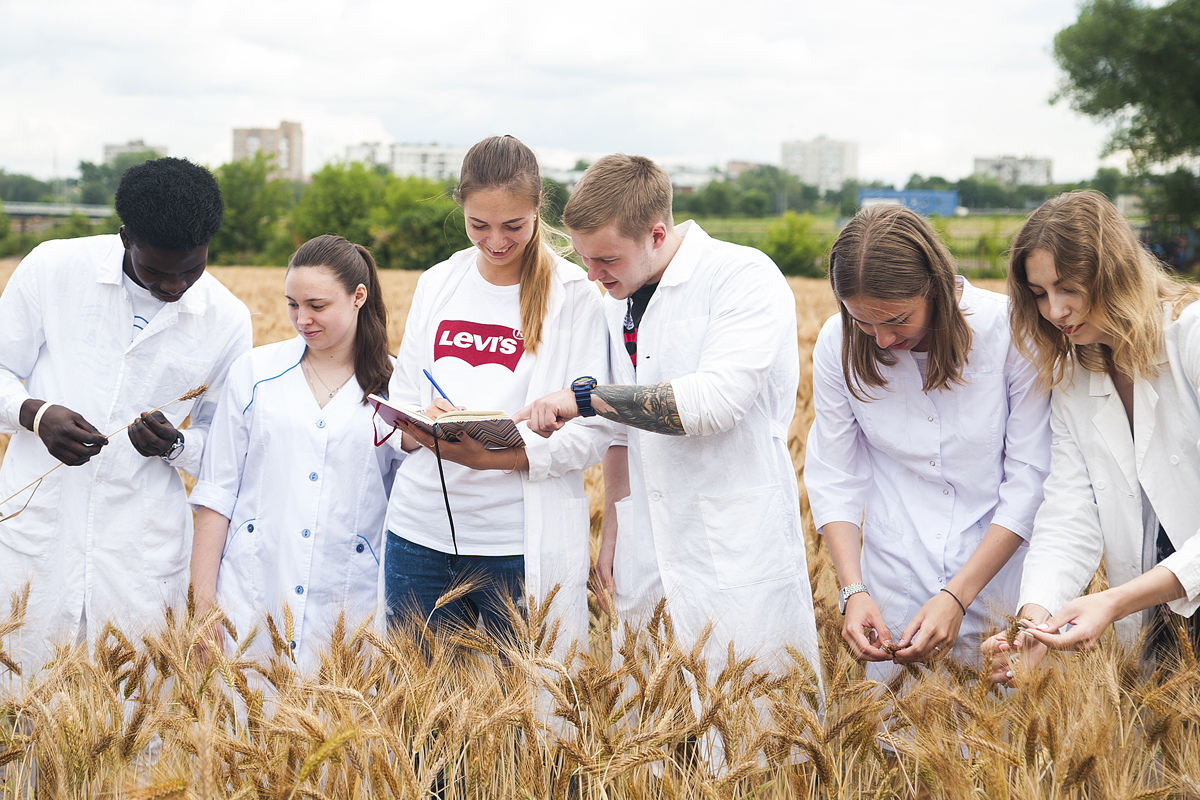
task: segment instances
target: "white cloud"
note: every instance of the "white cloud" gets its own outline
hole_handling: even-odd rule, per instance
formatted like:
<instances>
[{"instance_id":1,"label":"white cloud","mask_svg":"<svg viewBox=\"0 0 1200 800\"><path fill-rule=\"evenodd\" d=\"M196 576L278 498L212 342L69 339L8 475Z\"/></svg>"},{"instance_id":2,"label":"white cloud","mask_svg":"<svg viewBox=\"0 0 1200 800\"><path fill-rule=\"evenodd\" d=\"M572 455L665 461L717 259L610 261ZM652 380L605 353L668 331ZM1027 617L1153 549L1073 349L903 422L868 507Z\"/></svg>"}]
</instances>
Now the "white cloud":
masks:
<instances>
[{"instance_id":1,"label":"white cloud","mask_svg":"<svg viewBox=\"0 0 1200 800\"><path fill-rule=\"evenodd\" d=\"M913 172L956 178L969 173L974 156L1014 153L1052 157L1057 179L1076 179L1093 175L1105 131L1064 106L1046 103L1060 78L1049 52L1053 35L1077 14L1074 0L1017 0L1001 4L962 3L955 0L864 0L844 3L770 2L669 4L660 0L618 0L601 6L540 1L501 6L480 1L426 4L345 0L330 2L120 0L112 3L0 1L0 97L11 112L0 115L0 168L43 175L71 170L79 160L99 160L104 143L141 138L215 166L230 158L232 128L299 120L305 126L305 166L311 171L358 141L436 141L467 145L491 133L513 133L544 152L591 154L620 150L704 165L734 158L778 162L781 141L820 135L858 140L863 177L903 182Z\"/></svg>"}]
</instances>

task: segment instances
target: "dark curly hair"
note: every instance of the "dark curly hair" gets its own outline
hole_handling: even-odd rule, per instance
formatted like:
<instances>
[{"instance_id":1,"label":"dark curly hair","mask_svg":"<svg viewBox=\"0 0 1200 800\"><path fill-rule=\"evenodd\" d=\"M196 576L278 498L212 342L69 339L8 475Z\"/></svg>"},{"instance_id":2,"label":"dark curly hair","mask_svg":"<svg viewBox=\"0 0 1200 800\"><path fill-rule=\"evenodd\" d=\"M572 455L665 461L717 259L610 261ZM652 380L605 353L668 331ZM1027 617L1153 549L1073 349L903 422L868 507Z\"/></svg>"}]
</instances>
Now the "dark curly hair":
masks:
<instances>
[{"instance_id":1,"label":"dark curly hair","mask_svg":"<svg viewBox=\"0 0 1200 800\"><path fill-rule=\"evenodd\" d=\"M217 182L207 169L184 159L165 157L145 162L128 169L121 178L115 197L115 208L127 234L139 243L172 251L186 252L207 244L221 227L224 205Z\"/></svg>"}]
</instances>

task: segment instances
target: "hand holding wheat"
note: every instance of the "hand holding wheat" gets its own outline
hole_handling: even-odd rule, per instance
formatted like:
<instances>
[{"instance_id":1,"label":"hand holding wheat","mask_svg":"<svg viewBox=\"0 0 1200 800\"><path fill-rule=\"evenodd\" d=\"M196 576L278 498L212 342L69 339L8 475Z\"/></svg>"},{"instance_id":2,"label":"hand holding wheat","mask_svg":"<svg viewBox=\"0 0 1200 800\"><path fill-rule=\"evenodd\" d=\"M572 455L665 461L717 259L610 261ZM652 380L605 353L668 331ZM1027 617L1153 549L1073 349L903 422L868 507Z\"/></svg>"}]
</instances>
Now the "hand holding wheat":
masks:
<instances>
[{"instance_id":1,"label":"hand holding wheat","mask_svg":"<svg viewBox=\"0 0 1200 800\"><path fill-rule=\"evenodd\" d=\"M79 415L61 406L55 406L46 410L42 419L41 427L45 427L48 419L53 424L60 416L67 420L62 423L72 425L87 435L87 440L79 442L87 452L81 454L82 458L76 458L71 461L66 461L48 446L50 453L60 459L60 463L0 502L0 507L12 501L28 489L33 489L21 508L14 512L0 518L0 522L4 522L17 516L27 508L42 480L64 464L75 466L85 463L103 447L114 436L145 420L171 405L196 399L203 395L209 387L205 384L190 391L141 415L136 419L106 436L101 435ZM131 441L142 454L147 455L134 439L131 431ZM165 425L175 431L168 421ZM158 423L158 430L162 430L162 423ZM50 435L49 429L43 439Z\"/></svg>"}]
</instances>

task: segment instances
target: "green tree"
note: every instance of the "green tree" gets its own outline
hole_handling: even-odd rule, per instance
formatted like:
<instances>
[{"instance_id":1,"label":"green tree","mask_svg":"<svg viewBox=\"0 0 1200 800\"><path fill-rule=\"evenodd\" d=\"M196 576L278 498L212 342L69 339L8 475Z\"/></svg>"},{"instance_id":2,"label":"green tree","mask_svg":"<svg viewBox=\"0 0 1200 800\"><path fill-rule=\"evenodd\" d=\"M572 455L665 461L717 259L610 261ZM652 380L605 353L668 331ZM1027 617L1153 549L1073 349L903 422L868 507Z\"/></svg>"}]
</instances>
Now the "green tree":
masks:
<instances>
[{"instance_id":1,"label":"green tree","mask_svg":"<svg viewBox=\"0 0 1200 800\"><path fill-rule=\"evenodd\" d=\"M129 168L158 157L156 152L148 150L138 152L117 154L112 164L95 164L82 160L79 166L80 174L81 202L86 204L103 205L112 205L121 178Z\"/></svg>"},{"instance_id":2,"label":"green tree","mask_svg":"<svg viewBox=\"0 0 1200 800\"><path fill-rule=\"evenodd\" d=\"M49 182L42 181L25 174L9 173L0 168L0 200L14 202L37 202L52 194L53 188Z\"/></svg>"},{"instance_id":3,"label":"green tree","mask_svg":"<svg viewBox=\"0 0 1200 800\"><path fill-rule=\"evenodd\" d=\"M831 244L831 238L813 230L814 218L810 213L797 214L792 211L786 211L781 219L768 226L761 249L776 263L785 275L812 277L822 277L824 273L824 258Z\"/></svg>"},{"instance_id":4,"label":"green tree","mask_svg":"<svg viewBox=\"0 0 1200 800\"><path fill-rule=\"evenodd\" d=\"M742 192L736 201L735 206L738 214L748 217L761 217L766 215L770 207L770 199L766 192L759 189L751 189Z\"/></svg>"},{"instance_id":5,"label":"green tree","mask_svg":"<svg viewBox=\"0 0 1200 800\"><path fill-rule=\"evenodd\" d=\"M562 214L570 194L564 185L550 178L543 178L543 197L542 206L544 219L556 227L562 226Z\"/></svg>"},{"instance_id":6,"label":"green tree","mask_svg":"<svg viewBox=\"0 0 1200 800\"><path fill-rule=\"evenodd\" d=\"M383 268L425 269L447 258L454 253L471 245L466 235L463 218L457 205L450 197L450 186L418 178L398 178L389 176L382 200L370 213L370 245L378 264Z\"/></svg>"},{"instance_id":7,"label":"green tree","mask_svg":"<svg viewBox=\"0 0 1200 800\"><path fill-rule=\"evenodd\" d=\"M372 210L383 205L386 188L391 176L378 174L360 162L328 164L313 175L311 184L302 194L290 217L291 229L297 241L302 242L319 235L330 233L340 235L353 242L367 245L371 243L371 222Z\"/></svg>"},{"instance_id":8,"label":"green tree","mask_svg":"<svg viewBox=\"0 0 1200 800\"><path fill-rule=\"evenodd\" d=\"M727 182L714 180L705 185L700 191L695 193L702 199L707 214L713 216L728 216L733 213L736 199L738 193L734 186Z\"/></svg>"},{"instance_id":9,"label":"green tree","mask_svg":"<svg viewBox=\"0 0 1200 800\"><path fill-rule=\"evenodd\" d=\"M259 151L252 158L227 163L218 168L215 174L225 205L224 223L208 247L210 260L216 264L261 263L276 236L280 221L292 200L292 188L287 181L269 179L274 157Z\"/></svg>"},{"instance_id":10,"label":"green tree","mask_svg":"<svg viewBox=\"0 0 1200 800\"><path fill-rule=\"evenodd\" d=\"M1076 22L1060 31L1054 39L1054 56L1066 78L1054 100L1065 99L1079 112L1110 122L1114 128L1106 150L1130 149L1136 156L1157 162L1200 153L1200 60L1196 56L1196 43L1200 41L1200 4L1193 0L1174 0L1154 9L1131 0L1089 0L1081 8Z\"/></svg>"}]
</instances>

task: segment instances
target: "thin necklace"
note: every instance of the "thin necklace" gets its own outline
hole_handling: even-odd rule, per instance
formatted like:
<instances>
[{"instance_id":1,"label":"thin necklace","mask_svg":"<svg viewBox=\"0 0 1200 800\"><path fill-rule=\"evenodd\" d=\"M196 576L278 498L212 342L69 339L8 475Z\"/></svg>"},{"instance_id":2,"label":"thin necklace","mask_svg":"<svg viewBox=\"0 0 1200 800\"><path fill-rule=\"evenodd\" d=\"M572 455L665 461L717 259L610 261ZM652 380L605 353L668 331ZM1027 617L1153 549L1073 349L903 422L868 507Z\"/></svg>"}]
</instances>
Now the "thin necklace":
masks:
<instances>
[{"instance_id":1,"label":"thin necklace","mask_svg":"<svg viewBox=\"0 0 1200 800\"><path fill-rule=\"evenodd\" d=\"M318 380L328 394L328 398L333 398L343 386L347 384L354 374L353 372L337 387L331 390L321 377L319 372L310 364L306 361L302 360L302 366L311 388L316 394L317 390L312 382L311 374L315 374Z\"/></svg>"}]
</instances>

